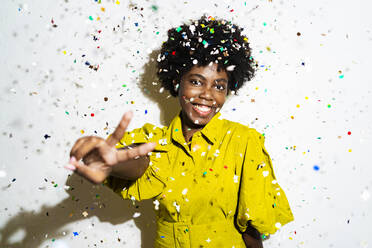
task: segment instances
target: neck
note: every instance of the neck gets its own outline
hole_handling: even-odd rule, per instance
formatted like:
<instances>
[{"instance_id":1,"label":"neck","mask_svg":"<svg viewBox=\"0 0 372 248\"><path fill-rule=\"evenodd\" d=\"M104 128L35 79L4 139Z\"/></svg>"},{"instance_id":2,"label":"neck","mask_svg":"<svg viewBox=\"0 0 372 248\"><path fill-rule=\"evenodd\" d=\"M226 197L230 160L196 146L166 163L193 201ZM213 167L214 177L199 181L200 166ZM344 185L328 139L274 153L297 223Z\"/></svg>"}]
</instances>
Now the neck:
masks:
<instances>
[{"instance_id":1,"label":"neck","mask_svg":"<svg viewBox=\"0 0 372 248\"><path fill-rule=\"evenodd\" d=\"M185 141L188 142L190 141L194 133L202 129L205 126L197 125L193 123L184 116L186 115L182 112L181 116L182 130L183 134L185 138Z\"/></svg>"}]
</instances>

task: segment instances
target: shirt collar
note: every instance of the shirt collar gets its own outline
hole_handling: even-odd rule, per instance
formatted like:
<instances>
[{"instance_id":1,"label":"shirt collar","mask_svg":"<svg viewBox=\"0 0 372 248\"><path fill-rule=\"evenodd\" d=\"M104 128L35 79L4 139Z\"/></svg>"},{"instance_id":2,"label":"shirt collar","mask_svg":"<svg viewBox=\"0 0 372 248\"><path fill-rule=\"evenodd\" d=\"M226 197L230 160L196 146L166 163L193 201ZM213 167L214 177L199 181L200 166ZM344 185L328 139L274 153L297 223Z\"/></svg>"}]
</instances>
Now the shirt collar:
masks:
<instances>
[{"instance_id":1,"label":"shirt collar","mask_svg":"<svg viewBox=\"0 0 372 248\"><path fill-rule=\"evenodd\" d=\"M218 138L218 134L222 132L221 128L222 120L218 118L221 116L221 112L217 112L208 123L204 127L201 131L201 132L210 142L214 144L217 140ZM184 145L186 141L183 135L182 129L182 125L181 116L182 110L172 121L168 129L168 133L170 133L170 139L172 139L179 143L179 144Z\"/></svg>"}]
</instances>

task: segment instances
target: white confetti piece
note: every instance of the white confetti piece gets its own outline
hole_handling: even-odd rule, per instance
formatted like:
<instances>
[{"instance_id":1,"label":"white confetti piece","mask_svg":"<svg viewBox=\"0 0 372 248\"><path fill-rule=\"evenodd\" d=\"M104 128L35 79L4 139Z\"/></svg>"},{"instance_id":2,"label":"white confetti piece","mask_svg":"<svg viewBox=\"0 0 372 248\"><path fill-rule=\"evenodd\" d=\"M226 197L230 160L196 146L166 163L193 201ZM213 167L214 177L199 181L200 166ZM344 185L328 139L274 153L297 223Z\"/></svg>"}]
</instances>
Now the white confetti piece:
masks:
<instances>
[{"instance_id":1,"label":"white confetti piece","mask_svg":"<svg viewBox=\"0 0 372 248\"><path fill-rule=\"evenodd\" d=\"M361 195L361 198L365 201L367 201L370 197L370 193L366 190L364 190Z\"/></svg>"},{"instance_id":2,"label":"white confetti piece","mask_svg":"<svg viewBox=\"0 0 372 248\"><path fill-rule=\"evenodd\" d=\"M7 173L6 172L1 170L0 173L0 178L3 178L7 176Z\"/></svg>"},{"instance_id":3,"label":"white confetti piece","mask_svg":"<svg viewBox=\"0 0 372 248\"><path fill-rule=\"evenodd\" d=\"M262 173L264 177L267 177L269 175L269 171L263 171Z\"/></svg>"},{"instance_id":4,"label":"white confetti piece","mask_svg":"<svg viewBox=\"0 0 372 248\"><path fill-rule=\"evenodd\" d=\"M175 207L177 212L180 212L180 205L179 205L175 202L173 202L173 206Z\"/></svg>"},{"instance_id":5,"label":"white confetti piece","mask_svg":"<svg viewBox=\"0 0 372 248\"><path fill-rule=\"evenodd\" d=\"M188 191L188 189L186 187L182 192L183 195L186 195Z\"/></svg>"},{"instance_id":6,"label":"white confetti piece","mask_svg":"<svg viewBox=\"0 0 372 248\"><path fill-rule=\"evenodd\" d=\"M155 210L159 210L159 206L160 204L158 200L154 200L153 203L155 206L154 205Z\"/></svg>"},{"instance_id":7,"label":"white confetti piece","mask_svg":"<svg viewBox=\"0 0 372 248\"><path fill-rule=\"evenodd\" d=\"M238 182L239 176L238 175L234 175L234 179L233 177L234 183L238 183L239 181Z\"/></svg>"},{"instance_id":8,"label":"white confetti piece","mask_svg":"<svg viewBox=\"0 0 372 248\"><path fill-rule=\"evenodd\" d=\"M280 224L282 223L277 222L275 225L276 228L279 229L280 229L282 225Z\"/></svg>"},{"instance_id":9,"label":"white confetti piece","mask_svg":"<svg viewBox=\"0 0 372 248\"><path fill-rule=\"evenodd\" d=\"M226 70L229 71L233 71L236 66L235 65L231 65L227 67Z\"/></svg>"},{"instance_id":10,"label":"white confetti piece","mask_svg":"<svg viewBox=\"0 0 372 248\"><path fill-rule=\"evenodd\" d=\"M137 218L142 215L140 214L142 213L137 212L136 211L133 215L133 218Z\"/></svg>"}]
</instances>

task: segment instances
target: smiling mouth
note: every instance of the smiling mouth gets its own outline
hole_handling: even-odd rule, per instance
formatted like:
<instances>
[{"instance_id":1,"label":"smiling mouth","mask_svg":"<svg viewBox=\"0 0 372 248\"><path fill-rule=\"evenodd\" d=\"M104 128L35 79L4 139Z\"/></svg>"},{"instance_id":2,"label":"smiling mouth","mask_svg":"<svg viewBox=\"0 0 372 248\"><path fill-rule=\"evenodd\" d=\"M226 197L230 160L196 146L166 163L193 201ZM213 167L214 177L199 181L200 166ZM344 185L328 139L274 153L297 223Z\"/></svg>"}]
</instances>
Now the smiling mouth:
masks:
<instances>
[{"instance_id":1,"label":"smiling mouth","mask_svg":"<svg viewBox=\"0 0 372 248\"><path fill-rule=\"evenodd\" d=\"M203 116L208 116L213 110L213 108L209 106L196 104L192 104L192 106L193 110L199 114L199 115L205 117Z\"/></svg>"}]
</instances>

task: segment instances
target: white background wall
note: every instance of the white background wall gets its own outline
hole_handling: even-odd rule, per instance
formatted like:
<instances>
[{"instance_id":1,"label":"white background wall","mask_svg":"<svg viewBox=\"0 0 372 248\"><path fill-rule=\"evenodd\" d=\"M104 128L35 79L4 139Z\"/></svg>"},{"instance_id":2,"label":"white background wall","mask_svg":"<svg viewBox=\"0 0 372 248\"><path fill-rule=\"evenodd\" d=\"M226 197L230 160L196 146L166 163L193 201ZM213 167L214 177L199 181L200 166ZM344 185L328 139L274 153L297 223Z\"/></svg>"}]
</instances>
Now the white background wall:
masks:
<instances>
[{"instance_id":1,"label":"white background wall","mask_svg":"<svg viewBox=\"0 0 372 248\"><path fill-rule=\"evenodd\" d=\"M277 178L287 195L295 216L295 221L285 226L274 236L264 243L264 247L307 247L372 247L372 201L370 196L372 189L372 170L369 154L372 146L371 83L372 34L371 1L280 0L182 1L149 1L79 0L2 0L0 7L0 171L0 247L151 247L154 231L152 207L151 201L132 206L101 186L95 187L64 169L72 143L82 135L98 135L104 137L113 130L123 113L131 109L136 113L129 129L141 126L146 122L166 126L178 110L177 101L167 98L168 92L159 93L153 61L162 42L166 40L166 31L190 19L199 18L203 13L226 18L243 27L252 44L254 55L260 66L257 76L242 89L239 95L230 98L222 110L225 118L246 124L266 134L266 148L272 157ZM98 71L88 68L87 62L99 67Z\"/></svg>"}]
</instances>

